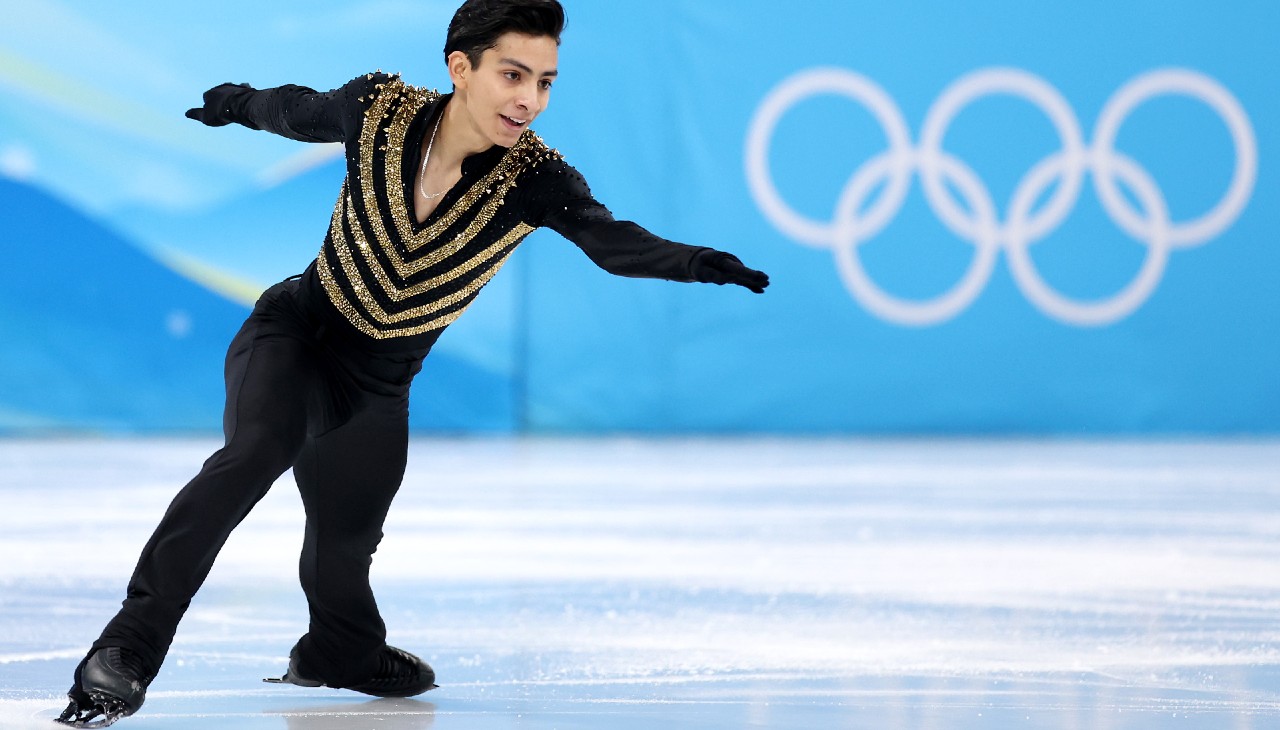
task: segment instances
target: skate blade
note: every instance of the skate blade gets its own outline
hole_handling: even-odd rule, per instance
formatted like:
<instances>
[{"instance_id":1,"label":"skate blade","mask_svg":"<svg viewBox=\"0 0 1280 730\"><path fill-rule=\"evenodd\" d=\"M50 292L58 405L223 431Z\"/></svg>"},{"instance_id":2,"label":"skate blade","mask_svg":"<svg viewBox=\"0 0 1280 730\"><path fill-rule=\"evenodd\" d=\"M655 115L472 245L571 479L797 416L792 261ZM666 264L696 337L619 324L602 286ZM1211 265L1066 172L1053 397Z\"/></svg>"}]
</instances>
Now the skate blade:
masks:
<instances>
[{"instance_id":1,"label":"skate blade","mask_svg":"<svg viewBox=\"0 0 1280 730\"><path fill-rule=\"evenodd\" d=\"M311 688L324 686L322 682L311 680L307 680L292 676L287 673L279 678L263 678L263 683L276 684L288 684L298 686Z\"/></svg>"},{"instance_id":2,"label":"skate blade","mask_svg":"<svg viewBox=\"0 0 1280 730\"><path fill-rule=\"evenodd\" d=\"M54 720L59 724L77 728L104 728L114 724L118 720L130 714L119 700L109 696L91 693L92 705L82 710L76 701L72 700L68 706L59 717Z\"/></svg>"},{"instance_id":3,"label":"skate blade","mask_svg":"<svg viewBox=\"0 0 1280 730\"><path fill-rule=\"evenodd\" d=\"M60 717L55 719L55 722L62 725L77 728L105 728L110 726L120 719L125 716L123 712L117 713L104 714L102 717L91 716L87 719L64 719Z\"/></svg>"}]
</instances>

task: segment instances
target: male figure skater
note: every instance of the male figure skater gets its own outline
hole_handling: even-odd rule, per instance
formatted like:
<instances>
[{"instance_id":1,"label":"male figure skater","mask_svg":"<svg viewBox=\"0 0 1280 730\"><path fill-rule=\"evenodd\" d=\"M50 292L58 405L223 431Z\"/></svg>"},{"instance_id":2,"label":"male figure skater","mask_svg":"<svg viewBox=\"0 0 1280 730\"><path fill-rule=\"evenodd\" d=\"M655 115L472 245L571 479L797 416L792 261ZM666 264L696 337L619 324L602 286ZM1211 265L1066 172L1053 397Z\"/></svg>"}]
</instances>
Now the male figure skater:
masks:
<instances>
[{"instance_id":1,"label":"male figure skater","mask_svg":"<svg viewBox=\"0 0 1280 730\"><path fill-rule=\"evenodd\" d=\"M407 402L410 382L441 332L459 316L529 232L546 225L576 243L598 266L615 275L739 285L761 294L769 280L728 253L670 242L614 217L591 194L583 178L528 127L547 108L565 16L558 0L466 0L449 25L444 54L454 92L443 95L408 85L394 75L365 74L326 94L293 84L259 91L243 84L223 84L205 92L203 106L186 114L212 127L235 123L303 141L344 143L348 168L321 251L304 273L267 289L230 346L226 362L225 444L177 495L141 555L121 608L77 668L61 723L81 727L103 727L137 711L169 648L181 618L229 534L283 472L292 466L307 514L299 576L310 610L310 627L291 650L287 672L276 682L350 689L375 696L412 696L435 687L433 669L414 655L386 644L386 631L369 585L369 568L390 503L403 477L408 443Z\"/></svg>"}]
</instances>

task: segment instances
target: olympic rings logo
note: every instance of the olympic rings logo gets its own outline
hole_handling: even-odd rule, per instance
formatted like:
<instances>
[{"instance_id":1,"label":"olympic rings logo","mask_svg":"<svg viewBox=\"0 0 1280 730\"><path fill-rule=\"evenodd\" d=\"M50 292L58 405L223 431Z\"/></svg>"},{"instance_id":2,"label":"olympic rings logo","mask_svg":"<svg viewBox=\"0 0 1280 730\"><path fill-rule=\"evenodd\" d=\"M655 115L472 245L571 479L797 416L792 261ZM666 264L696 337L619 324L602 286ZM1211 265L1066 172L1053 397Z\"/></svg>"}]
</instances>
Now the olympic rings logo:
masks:
<instances>
[{"instance_id":1,"label":"olympic rings logo","mask_svg":"<svg viewBox=\"0 0 1280 730\"><path fill-rule=\"evenodd\" d=\"M1241 104L1215 79L1188 69L1161 69L1142 74L1122 86L1106 103L1094 129L1092 145L1086 145L1077 118L1064 97L1045 80L1017 68L990 68L974 71L954 81L928 110L918 146L913 146L904 117L891 97L869 78L845 69L822 68L804 71L782 82L765 98L752 120L746 143L746 174L755 201L774 226L798 243L833 251L841 278L855 299L877 316L900 325L927 326L950 320L970 305L988 282L1000 251L1004 251L1019 289L1040 311L1063 322L1084 326L1104 325L1127 317L1145 302L1158 285L1171 251L1201 245L1230 227L1248 204L1256 179L1257 151L1253 129ZM1146 101L1160 95L1182 95L1204 102L1226 124L1236 153L1231 184L1214 207L1196 219L1172 222L1163 192L1145 169L1113 146L1127 116ZM788 110L808 98L822 95L846 96L871 111L887 137L889 148L861 165L848 180L838 199L834 220L825 223L801 215L785 202L773 182L767 155L777 126ZM988 190L970 166L942 148L943 139L952 121L968 104L990 94L1020 97L1037 107L1053 124L1062 148L1039 161L1021 177L1003 220ZM1051 287L1035 267L1029 249L1059 227L1078 201L1086 173L1091 174L1102 207L1121 230L1146 246L1146 256L1135 278L1117 293L1099 300L1074 300ZM874 283L859 259L858 246L879 234L902 208L914 174L919 174L927 202L946 228L975 247L973 259L957 284L930 300L910 300L893 296ZM1122 193L1119 184L1126 185L1142 208L1138 211ZM1056 182L1058 187L1038 209L1033 207ZM948 189L948 183L965 199L965 209ZM879 189L883 191L868 208L869 197Z\"/></svg>"}]
</instances>

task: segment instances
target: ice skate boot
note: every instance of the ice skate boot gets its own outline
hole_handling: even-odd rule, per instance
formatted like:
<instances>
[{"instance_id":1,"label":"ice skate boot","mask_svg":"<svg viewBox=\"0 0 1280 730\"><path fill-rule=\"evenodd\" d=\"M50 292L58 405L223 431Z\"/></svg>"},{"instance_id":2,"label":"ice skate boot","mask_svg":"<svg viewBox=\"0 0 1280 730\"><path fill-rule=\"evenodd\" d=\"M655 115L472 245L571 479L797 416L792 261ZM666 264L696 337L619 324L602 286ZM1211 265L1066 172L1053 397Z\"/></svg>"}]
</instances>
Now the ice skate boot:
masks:
<instances>
[{"instance_id":1,"label":"ice skate boot","mask_svg":"<svg viewBox=\"0 0 1280 730\"><path fill-rule=\"evenodd\" d=\"M379 668L369 680L346 688L366 694L381 697L408 697L417 695L436 688L434 671L428 664L415 655L401 649L387 645L379 652Z\"/></svg>"},{"instance_id":2,"label":"ice skate boot","mask_svg":"<svg viewBox=\"0 0 1280 730\"><path fill-rule=\"evenodd\" d=\"M147 688L155 675L144 666L140 656L131 650L118 647L106 647L95 651L76 668L75 683L68 692L70 703L56 721L62 724L82 728L103 728L111 725L121 718L134 714L143 704Z\"/></svg>"},{"instance_id":3,"label":"ice skate boot","mask_svg":"<svg viewBox=\"0 0 1280 730\"><path fill-rule=\"evenodd\" d=\"M411 697L436 688L434 671L429 665L413 654L385 644L378 654L378 667L370 678L362 682L342 687L366 694L381 697ZM280 679L268 678L263 681L270 683L286 683L306 687L316 687L327 686L321 680L310 677L299 668L296 645L290 653L289 668Z\"/></svg>"}]
</instances>

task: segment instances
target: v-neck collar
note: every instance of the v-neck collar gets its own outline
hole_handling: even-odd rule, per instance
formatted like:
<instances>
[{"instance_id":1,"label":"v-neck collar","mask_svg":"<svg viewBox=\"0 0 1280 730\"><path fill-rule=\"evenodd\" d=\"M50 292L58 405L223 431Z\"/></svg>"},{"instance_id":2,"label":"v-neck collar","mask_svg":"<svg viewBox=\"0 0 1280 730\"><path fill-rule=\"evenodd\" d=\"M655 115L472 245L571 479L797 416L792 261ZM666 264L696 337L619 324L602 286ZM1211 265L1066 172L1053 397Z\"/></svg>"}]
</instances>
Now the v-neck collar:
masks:
<instances>
[{"instance_id":1,"label":"v-neck collar","mask_svg":"<svg viewBox=\"0 0 1280 730\"><path fill-rule=\"evenodd\" d=\"M406 208L411 229L415 235L429 227L444 213L474 184L478 178L498 164L509 149L495 144L485 151L473 154L464 159L461 166L462 176L443 196L432 211L422 222L418 222L416 211L416 192L417 178L425 151L424 133L444 113L454 94L442 94L433 104L424 104L422 108L416 111L407 131L405 139L412 140L416 154L403 154L402 177L402 203Z\"/></svg>"}]
</instances>

